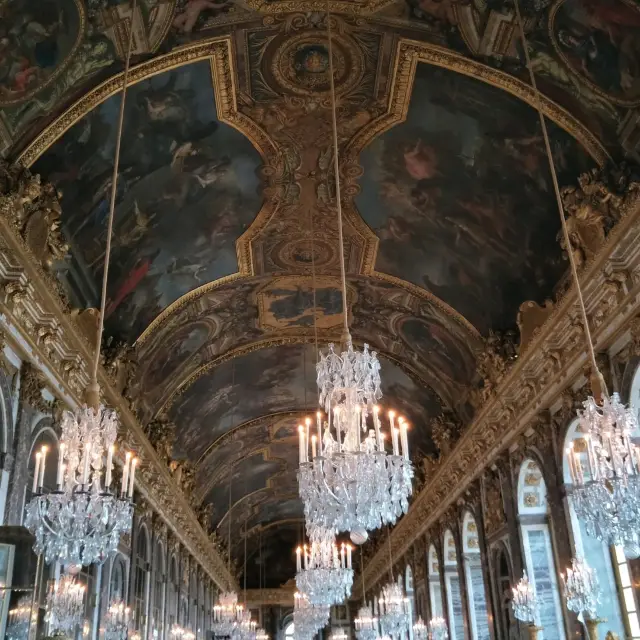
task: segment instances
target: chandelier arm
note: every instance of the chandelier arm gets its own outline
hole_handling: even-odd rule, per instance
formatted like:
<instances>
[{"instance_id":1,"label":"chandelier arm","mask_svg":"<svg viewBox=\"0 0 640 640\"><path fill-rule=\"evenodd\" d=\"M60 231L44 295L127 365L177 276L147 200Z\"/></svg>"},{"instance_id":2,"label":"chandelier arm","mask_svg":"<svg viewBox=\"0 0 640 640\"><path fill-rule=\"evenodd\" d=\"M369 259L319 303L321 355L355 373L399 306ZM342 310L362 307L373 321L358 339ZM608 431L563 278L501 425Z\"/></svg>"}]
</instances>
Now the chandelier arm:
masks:
<instances>
[{"instance_id":1,"label":"chandelier arm","mask_svg":"<svg viewBox=\"0 0 640 640\"><path fill-rule=\"evenodd\" d=\"M333 160L335 177L336 199L336 204L338 216L338 229L340 265L342 292L343 313L344 343L348 342L350 338L348 323L348 317L346 285L342 215L340 183L338 146L336 104L333 57L332 34L331 21L330 0L327 0L327 9L326 13L327 19L328 50L329 62L330 90L331 94L332 116L333 154Z\"/></svg>"},{"instance_id":2,"label":"chandelier arm","mask_svg":"<svg viewBox=\"0 0 640 640\"><path fill-rule=\"evenodd\" d=\"M562 228L564 242L569 259L572 276L577 293L592 371L591 383L594 396L600 403L607 394L605 382L597 364L596 357L585 304L581 288L574 256L571 250L570 238L566 222L560 190L544 114L542 108L541 95L537 84L530 57L519 4L519 0L514 0L515 11L527 68L534 93L548 161Z\"/></svg>"},{"instance_id":3,"label":"chandelier arm","mask_svg":"<svg viewBox=\"0 0 640 640\"><path fill-rule=\"evenodd\" d=\"M99 395L97 379L100 357L102 337L104 328L104 319L106 304L107 288L112 236L112 232L116 198L122 134L123 130L126 96L133 40L133 18L129 32L128 43L123 77L122 95L117 128L115 149L108 218L106 244L98 327L96 338L95 356L90 383L87 393L87 400L96 410L99 405ZM132 0L132 16L135 15L137 0Z\"/></svg>"}]
</instances>

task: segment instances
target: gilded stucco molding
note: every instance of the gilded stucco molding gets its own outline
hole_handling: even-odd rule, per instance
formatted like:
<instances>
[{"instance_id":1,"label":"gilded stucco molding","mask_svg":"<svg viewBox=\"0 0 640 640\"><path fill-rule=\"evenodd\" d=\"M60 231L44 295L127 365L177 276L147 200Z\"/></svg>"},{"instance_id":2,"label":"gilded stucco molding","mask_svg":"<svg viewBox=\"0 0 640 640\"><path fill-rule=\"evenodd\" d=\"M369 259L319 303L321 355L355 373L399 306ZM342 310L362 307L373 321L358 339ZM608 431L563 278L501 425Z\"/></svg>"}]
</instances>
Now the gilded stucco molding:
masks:
<instances>
[{"instance_id":1,"label":"gilded stucco molding","mask_svg":"<svg viewBox=\"0 0 640 640\"><path fill-rule=\"evenodd\" d=\"M581 376L588 361L585 351L575 288L573 286L557 305L524 354L516 362L499 385L497 392L484 404L447 459L447 463L439 466L433 476L414 500L408 513L393 530L391 538L391 551L394 558L402 556L415 540L438 522L446 511L505 449L531 426L531 422L542 410L551 406L573 380ZM635 192L629 198L618 224L609 235L602 248L581 273L581 282L596 348L601 351L623 334L640 310L640 193ZM365 576L368 585L377 582L389 566L387 549L377 552L367 565ZM553 358L554 367L549 368L549 353L560 354L560 360Z\"/></svg>"},{"instance_id":2,"label":"gilded stucco molding","mask_svg":"<svg viewBox=\"0 0 640 640\"><path fill-rule=\"evenodd\" d=\"M52 390L66 405L78 405L89 379L88 364L92 360L90 347L74 323L71 315L66 314L54 291L42 276L40 264L35 264L23 240L16 235L5 218L0 218L0 324L22 348L50 382ZM123 397L115 391L108 375L101 367L99 374L99 383L107 402L116 409L120 417L123 432L119 436L120 442L134 450L141 461L137 487L144 497L163 518L193 556L220 587L235 583L219 555L212 547L195 514L176 485L166 466L159 459Z\"/></svg>"},{"instance_id":3,"label":"gilded stucco molding","mask_svg":"<svg viewBox=\"0 0 640 640\"><path fill-rule=\"evenodd\" d=\"M294 599L295 587L280 587L282 588L264 589L248 589L246 592L247 607L256 607L261 605L270 606L278 606L293 607Z\"/></svg>"}]
</instances>

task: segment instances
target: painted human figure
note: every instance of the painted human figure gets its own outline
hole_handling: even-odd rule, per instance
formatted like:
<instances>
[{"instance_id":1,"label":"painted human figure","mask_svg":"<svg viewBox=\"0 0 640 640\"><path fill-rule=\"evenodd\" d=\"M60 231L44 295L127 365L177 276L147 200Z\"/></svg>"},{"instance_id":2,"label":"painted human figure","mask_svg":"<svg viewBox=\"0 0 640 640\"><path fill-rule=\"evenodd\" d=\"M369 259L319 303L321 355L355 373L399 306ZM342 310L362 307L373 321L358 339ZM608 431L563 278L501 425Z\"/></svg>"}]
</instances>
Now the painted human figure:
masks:
<instances>
[{"instance_id":1,"label":"painted human figure","mask_svg":"<svg viewBox=\"0 0 640 640\"><path fill-rule=\"evenodd\" d=\"M224 8L230 4L228 0L217 2L213 0L188 0L186 5L173 21L173 25L184 34L190 34L194 27L202 12L207 9L219 10Z\"/></svg>"}]
</instances>

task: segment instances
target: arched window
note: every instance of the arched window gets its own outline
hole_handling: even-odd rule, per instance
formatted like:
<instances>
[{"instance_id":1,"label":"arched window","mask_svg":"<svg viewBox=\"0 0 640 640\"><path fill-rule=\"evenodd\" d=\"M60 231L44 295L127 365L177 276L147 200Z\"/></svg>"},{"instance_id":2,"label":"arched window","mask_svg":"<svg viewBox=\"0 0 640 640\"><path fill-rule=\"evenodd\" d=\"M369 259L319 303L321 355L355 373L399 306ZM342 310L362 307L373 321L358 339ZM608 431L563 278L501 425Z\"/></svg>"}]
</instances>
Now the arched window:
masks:
<instances>
[{"instance_id":1,"label":"arched window","mask_svg":"<svg viewBox=\"0 0 640 640\"><path fill-rule=\"evenodd\" d=\"M536 590L539 606L539 624L545 629L540 633L548 640L564 640L565 636L555 565L547 517L548 510L546 485L539 465L534 460L528 459L521 464L518 482L518 508L527 573Z\"/></svg>"},{"instance_id":2,"label":"arched window","mask_svg":"<svg viewBox=\"0 0 640 640\"><path fill-rule=\"evenodd\" d=\"M636 605L623 551L618 554L600 541L588 535L583 522L577 518L570 494L567 500L572 544L574 556L584 558L591 568L596 572L601 592L598 615L607 619L607 628L621 636L625 636L624 623L622 619L614 569L614 562L621 580L621 585L625 603L629 629L633 638L640 638L640 629ZM563 461L563 476L565 485L571 484L568 458L566 452L571 445L580 461L587 480L589 472L586 462L586 443L582 433L577 431L578 421L576 420L569 428L565 441ZM627 583L627 594L623 584ZM619 556L621 563L616 562ZM614 554L612 563L612 550Z\"/></svg>"},{"instance_id":3,"label":"arched window","mask_svg":"<svg viewBox=\"0 0 640 640\"><path fill-rule=\"evenodd\" d=\"M126 568L125 559L122 554L118 553L114 556L111 565L111 569L109 585L109 604L113 603L117 601L124 602L126 598L125 588L126 582Z\"/></svg>"},{"instance_id":4,"label":"arched window","mask_svg":"<svg viewBox=\"0 0 640 640\"><path fill-rule=\"evenodd\" d=\"M146 527L142 525L139 530L135 558L134 591L134 627L144 638L146 635L145 630L147 614L147 608L149 585L149 573L150 565L148 532Z\"/></svg>"},{"instance_id":5,"label":"arched window","mask_svg":"<svg viewBox=\"0 0 640 640\"><path fill-rule=\"evenodd\" d=\"M198 638L203 638L205 629L205 598L203 578L202 574L201 574L198 581L198 596L197 601L198 615L197 632Z\"/></svg>"},{"instance_id":6,"label":"arched window","mask_svg":"<svg viewBox=\"0 0 640 640\"><path fill-rule=\"evenodd\" d=\"M46 447L45 463L42 486L42 493L49 493L57 489L56 482L58 459L58 437L50 426L50 418L45 418L35 425L35 436L32 443L27 465L28 477L27 485L25 489L25 497L24 508L33 496L34 476L36 461L36 454ZM43 607L46 601L47 585L54 577L54 566L43 562L42 576L40 583L40 602ZM34 563L32 570L31 580L35 583L35 574L36 568Z\"/></svg>"},{"instance_id":7,"label":"arched window","mask_svg":"<svg viewBox=\"0 0 640 640\"><path fill-rule=\"evenodd\" d=\"M440 570L438 558L435 546L433 544L429 547L428 558L429 595L431 612L431 617L443 617L443 606L440 577Z\"/></svg>"},{"instance_id":8,"label":"arched window","mask_svg":"<svg viewBox=\"0 0 640 640\"><path fill-rule=\"evenodd\" d=\"M484 578L483 574L476 521L471 513L467 511L463 519L463 557L471 622L472 638L476 640L489 640L490 636Z\"/></svg>"},{"instance_id":9,"label":"arched window","mask_svg":"<svg viewBox=\"0 0 640 640\"><path fill-rule=\"evenodd\" d=\"M284 633L285 640L293 640L294 636L294 624L295 623L291 622L285 626Z\"/></svg>"},{"instance_id":10,"label":"arched window","mask_svg":"<svg viewBox=\"0 0 640 640\"><path fill-rule=\"evenodd\" d=\"M416 619L416 607L413 578L412 568L407 564L405 571L405 592L408 600L410 611L410 619L412 623L409 627L409 640L413 640L413 631L412 626Z\"/></svg>"},{"instance_id":11,"label":"arched window","mask_svg":"<svg viewBox=\"0 0 640 640\"><path fill-rule=\"evenodd\" d=\"M189 613L189 625L193 633L197 632L198 609L197 608L197 583L195 570L192 570L190 578L189 598L190 602Z\"/></svg>"},{"instance_id":12,"label":"arched window","mask_svg":"<svg viewBox=\"0 0 640 640\"><path fill-rule=\"evenodd\" d=\"M177 624L178 608L178 598L179 578L176 555L172 555L169 567L169 578L167 604L167 628L171 631L172 625Z\"/></svg>"},{"instance_id":13,"label":"arched window","mask_svg":"<svg viewBox=\"0 0 640 640\"><path fill-rule=\"evenodd\" d=\"M501 631L502 638L509 640L520 637L519 633L518 624L514 616L512 606L512 586L514 583L508 552L503 542L499 542L492 550L491 554L494 559L493 568L495 576L496 600L499 604L498 619Z\"/></svg>"},{"instance_id":14,"label":"arched window","mask_svg":"<svg viewBox=\"0 0 640 640\"><path fill-rule=\"evenodd\" d=\"M161 638L163 634L164 606L165 594L165 570L164 547L159 540L156 545L154 564L153 606L152 617L153 638Z\"/></svg>"},{"instance_id":15,"label":"arched window","mask_svg":"<svg viewBox=\"0 0 640 640\"><path fill-rule=\"evenodd\" d=\"M445 586L447 593L448 616L450 636L451 640L463 640L464 638L462 601L455 540L451 531L447 530L444 535L443 539L444 559L444 572Z\"/></svg>"}]
</instances>

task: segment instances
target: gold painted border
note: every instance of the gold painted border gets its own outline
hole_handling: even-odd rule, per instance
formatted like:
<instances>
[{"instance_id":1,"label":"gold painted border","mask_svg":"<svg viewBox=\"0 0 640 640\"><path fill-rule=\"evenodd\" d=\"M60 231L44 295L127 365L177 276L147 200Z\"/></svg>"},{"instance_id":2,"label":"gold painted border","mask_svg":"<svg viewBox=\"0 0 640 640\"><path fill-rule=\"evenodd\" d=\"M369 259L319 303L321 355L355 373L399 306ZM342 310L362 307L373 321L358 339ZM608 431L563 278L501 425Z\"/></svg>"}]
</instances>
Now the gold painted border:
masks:
<instances>
[{"instance_id":1,"label":"gold painted border","mask_svg":"<svg viewBox=\"0 0 640 640\"><path fill-rule=\"evenodd\" d=\"M640 96L633 100L617 97L605 92L596 84L585 76L580 74L569 64L567 56L559 46L554 35L554 27L556 15L560 8L567 0L557 0L549 12L548 25L548 36L556 53L569 73L590 88L596 94L608 100L612 103L620 106L633 107L640 105ZM636 3L626 0L619 0L624 4L636 10L640 14L640 8ZM638 37L640 38L640 29Z\"/></svg>"},{"instance_id":2,"label":"gold painted border","mask_svg":"<svg viewBox=\"0 0 640 640\"><path fill-rule=\"evenodd\" d=\"M267 0L246 0L248 6L252 9L261 13L271 14L294 13L299 13L303 10L307 12L316 12L324 15L328 10L333 13L347 14L357 16L365 16L381 10L393 4L396 0L366 0L362 2L355 0L329 0L329 8L325 0L306 0L303 7L298 0L280 0L275 2Z\"/></svg>"},{"instance_id":3,"label":"gold painted border","mask_svg":"<svg viewBox=\"0 0 640 640\"><path fill-rule=\"evenodd\" d=\"M75 56L86 35L87 18L84 3L80 0L72 0L78 13L79 24L78 27L78 34L74 43L66 58L62 62L45 82L22 95L18 98L6 101L0 99L0 108L8 107L28 102L42 91L52 85L67 68ZM0 3L8 5L9 0L5 3Z\"/></svg>"}]
</instances>

